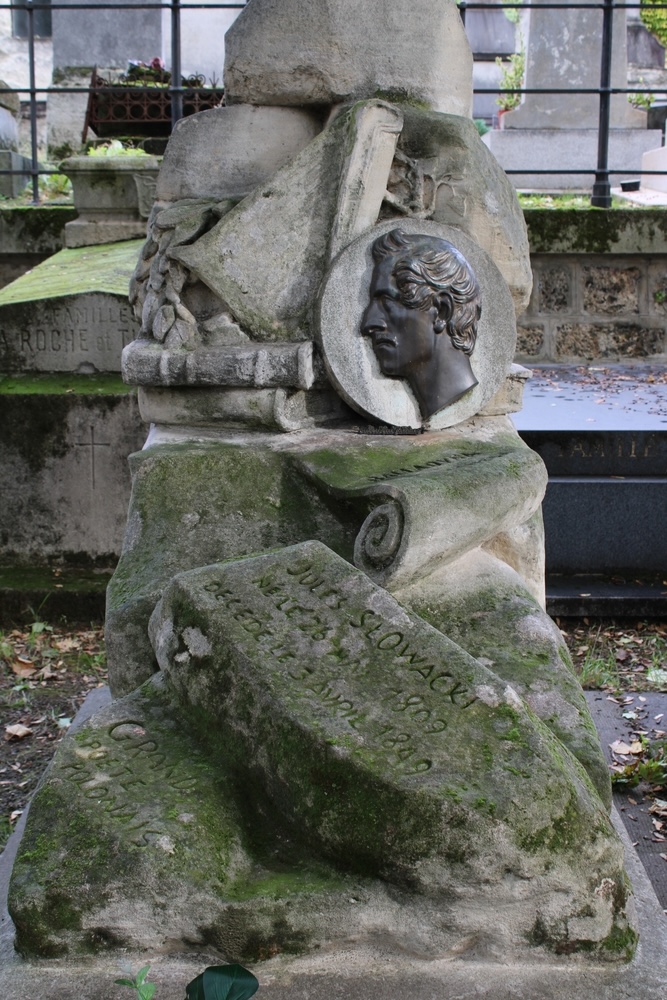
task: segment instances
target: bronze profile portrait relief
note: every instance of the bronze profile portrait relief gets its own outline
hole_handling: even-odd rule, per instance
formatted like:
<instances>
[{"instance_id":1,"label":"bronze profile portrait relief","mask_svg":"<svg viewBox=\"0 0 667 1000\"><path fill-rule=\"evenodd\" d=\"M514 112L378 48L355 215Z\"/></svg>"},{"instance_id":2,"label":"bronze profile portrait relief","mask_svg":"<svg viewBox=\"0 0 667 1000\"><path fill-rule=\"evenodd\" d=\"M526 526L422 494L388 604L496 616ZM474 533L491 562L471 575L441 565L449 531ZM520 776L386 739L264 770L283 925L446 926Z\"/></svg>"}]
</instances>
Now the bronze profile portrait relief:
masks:
<instances>
[{"instance_id":1,"label":"bronze profile portrait relief","mask_svg":"<svg viewBox=\"0 0 667 1000\"><path fill-rule=\"evenodd\" d=\"M469 360L476 343L478 325L482 312L480 287L472 267L458 249L445 239L420 233L408 234L397 228L375 239L371 249L374 265L369 292L369 301L361 321L361 334L370 340L382 374L390 378L406 380L412 391L424 420L460 399L478 384Z\"/></svg>"},{"instance_id":2,"label":"bronze profile portrait relief","mask_svg":"<svg viewBox=\"0 0 667 1000\"><path fill-rule=\"evenodd\" d=\"M505 382L513 361L516 341L516 312L509 286L488 253L460 228L430 220L408 217L380 222L354 239L334 258L322 286L315 313L315 334L330 383L345 403L365 418L397 429L398 433L437 431L457 425L481 412Z\"/></svg>"}]
</instances>

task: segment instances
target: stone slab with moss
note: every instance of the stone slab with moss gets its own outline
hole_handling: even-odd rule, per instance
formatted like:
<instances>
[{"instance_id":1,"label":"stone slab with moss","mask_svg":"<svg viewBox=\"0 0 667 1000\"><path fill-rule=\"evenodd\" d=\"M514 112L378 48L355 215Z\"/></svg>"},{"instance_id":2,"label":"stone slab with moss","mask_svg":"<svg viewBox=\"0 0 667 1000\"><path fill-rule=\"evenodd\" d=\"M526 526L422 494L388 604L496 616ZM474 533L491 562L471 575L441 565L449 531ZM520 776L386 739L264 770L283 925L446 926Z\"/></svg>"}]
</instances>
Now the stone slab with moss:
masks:
<instances>
[{"instance_id":1,"label":"stone slab with moss","mask_svg":"<svg viewBox=\"0 0 667 1000\"><path fill-rule=\"evenodd\" d=\"M228 957L246 960L371 941L377 933L420 958L450 955L462 939L474 938L477 955L487 960L577 951L600 960L631 957L634 941L621 848L600 799L582 768L505 682L319 542L307 542L270 554L193 571L173 579L154 615L150 629L164 675L103 711L63 746L35 798L10 888L10 906L21 952L49 956L98 950L101 945L142 947L213 945ZM622 956L613 947L621 937L627 944ZM501 907L504 920L488 920Z\"/></svg>"},{"instance_id":2,"label":"stone slab with moss","mask_svg":"<svg viewBox=\"0 0 667 1000\"><path fill-rule=\"evenodd\" d=\"M127 300L127 289L141 243L137 240L119 244L72 250L62 250L0 291L0 368L6 372L119 372L121 349L137 335L138 326Z\"/></svg>"},{"instance_id":3,"label":"stone slab with moss","mask_svg":"<svg viewBox=\"0 0 667 1000\"><path fill-rule=\"evenodd\" d=\"M417 438L371 436L340 432L264 435L261 443L240 432L210 443L154 445L131 458L134 482L126 544L107 596L107 650L111 686L116 694L127 693L157 669L147 635L148 619L167 582L175 573L224 558L236 558L261 549L317 537L415 608L447 635L468 611L477 630L475 639L462 633L461 646L498 664L498 673L520 689L536 712L588 770L605 802L609 801L609 782L604 762L562 637L544 613L543 561L534 555L542 550L542 528L538 505L547 481L542 462L520 440L506 418L498 417ZM170 496L168 519L164 509L164 496Z\"/></svg>"},{"instance_id":4,"label":"stone slab with moss","mask_svg":"<svg viewBox=\"0 0 667 1000\"><path fill-rule=\"evenodd\" d=\"M0 563L13 568L15 589L24 590L24 583L15 575L20 567L41 567L66 563L72 567L109 569L114 565L121 547L130 484L126 463L127 453L141 447L144 436L135 394L115 376L49 375L0 376L0 419L3 429L0 447L0 489L3 499Z\"/></svg>"}]
</instances>

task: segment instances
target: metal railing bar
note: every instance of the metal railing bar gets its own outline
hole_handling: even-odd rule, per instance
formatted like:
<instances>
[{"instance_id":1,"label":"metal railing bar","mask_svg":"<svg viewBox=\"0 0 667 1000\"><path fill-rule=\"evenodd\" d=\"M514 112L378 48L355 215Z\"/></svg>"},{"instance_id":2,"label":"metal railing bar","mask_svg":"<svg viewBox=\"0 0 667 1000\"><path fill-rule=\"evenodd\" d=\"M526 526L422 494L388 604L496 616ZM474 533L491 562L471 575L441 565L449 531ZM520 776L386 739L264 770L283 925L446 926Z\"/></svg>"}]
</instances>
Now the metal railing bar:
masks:
<instances>
[{"instance_id":1,"label":"metal railing bar","mask_svg":"<svg viewBox=\"0 0 667 1000\"><path fill-rule=\"evenodd\" d=\"M611 95L636 94L667 94L667 83L663 86L657 84L650 88L633 87L629 88L610 87L606 89L600 88L474 88L474 94L555 94L598 95L606 92ZM48 87L34 87L35 94L49 94L55 91L59 94L76 93L88 93L91 88L82 86L78 87L61 87L57 85L52 85ZM182 85L177 87L165 86L161 89L186 93L202 90L218 89L223 90L222 85L212 88L208 86L198 87ZM31 86L12 88L0 88L0 94L16 93L32 93ZM155 85L132 86L132 91L138 93L149 92L155 89ZM105 85L102 89L111 89L115 87L126 89L122 83Z\"/></svg>"},{"instance_id":2,"label":"metal railing bar","mask_svg":"<svg viewBox=\"0 0 667 1000\"><path fill-rule=\"evenodd\" d=\"M93 3L79 2L68 4L60 3L42 3L36 2L33 8L39 10L43 9L68 11L87 10L114 10L129 11L151 9L171 10L171 3L144 2L135 4L106 2L106 3ZM203 10L228 9L244 10L245 4L233 3L191 3L182 5L182 9L199 9ZM0 4L0 9L12 10L24 10L26 5L31 0L22 0L22 3Z\"/></svg>"},{"instance_id":3,"label":"metal railing bar","mask_svg":"<svg viewBox=\"0 0 667 1000\"><path fill-rule=\"evenodd\" d=\"M617 2L613 0L578 0L572 3L562 0L546 3L517 0L501 4L471 0L460 0L459 9L463 20L467 11L527 10L598 10L602 12L600 87L481 87L474 90L477 95L588 95L599 97L597 166L570 168L512 168L505 172L515 175L594 175L592 204L605 205L611 202L609 180L610 176L635 174L665 176L666 170L641 171L631 168L609 168L610 99L616 95L650 95L659 100L663 91L659 83L648 86L644 83L631 87L612 87L610 68L613 25L613 13L617 10L642 10L642 2ZM39 177L58 173L57 169L41 167L37 158L37 97L43 95L46 104L49 93L90 94L91 86L36 87L35 41L35 12L42 10L75 12L109 10L121 13L148 10L170 11L171 20L171 80L163 89L169 93L171 101L172 130L182 116L184 95L201 90L211 90L210 85L199 88L182 83L181 66L181 19L183 11L244 10L245 2L188 2L184 0L146 0L138 3L84 0L69 3L59 0L49 3L44 0L0 1L0 9L27 12L29 79L28 87L0 87L0 93L27 95L30 111L30 168L0 170L0 175L31 176L33 203L39 204ZM155 90L155 84L142 82L131 88L136 94L145 94ZM123 88L123 82L110 80L102 85L104 89ZM667 10L667 1L650 5L652 10ZM663 90L667 96L667 83Z\"/></svg>"},{"instance_id":4,"label":"metal railing bar","mask_svg":"<svg viewBox=\"0 0 667 1000\"><path fill-rule=\"evenodd\" d=\"M183 109L182 88L178 85L181 78L181 42L180 19L180 0L172 0L171 7L171 53L172 71L171 75L174 85L170 87L171 99L171 111L172 131L183 115Z\"/></svg>"}]
</instances>

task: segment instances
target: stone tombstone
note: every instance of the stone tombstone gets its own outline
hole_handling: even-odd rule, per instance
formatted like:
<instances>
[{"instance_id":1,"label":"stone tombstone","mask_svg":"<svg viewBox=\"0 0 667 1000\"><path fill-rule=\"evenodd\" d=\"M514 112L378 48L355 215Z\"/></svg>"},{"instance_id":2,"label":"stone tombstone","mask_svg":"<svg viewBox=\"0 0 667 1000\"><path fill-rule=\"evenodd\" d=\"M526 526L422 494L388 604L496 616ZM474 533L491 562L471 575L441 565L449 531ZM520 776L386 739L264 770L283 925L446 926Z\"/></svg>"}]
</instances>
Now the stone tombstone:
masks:
<instances>
[{"instance_id":1,"label":"stone tombstone","mask_svg":"<svg viewBox=\"0 0 667 1000\"><path fill-rule=\"evenodd\" d=\"M9 900L21 949L34 955L81 953L93 947L216 949L232 960L386 947L424 959L539 962L630 959L637 940L620 844L609 822L610 784L604 759L561 634L544 612L544 545L541 509L547 478L542 460L521 441L511 421L527 372L512 365L516 314L526 306L531 283L525 225L513 189L470 122L469 50L457 47L460 25L455 7L419 0L413 20L397 0L352 11L347 0L313 4L251 0L228 37L227 107L180 128L169 150L129 292L140 334L123 352L123 376L138 388L142 418L152 425L145 448L130 459L133 483L124 549L108 593L106 632L112 704L61 750L34 800ZM218 135L231 138L211 171L205 167ZM246 147L238 138L244 121L257 131Z\"/></svg>"},{"instance_id":2,"label":"stone tombstone","mask_svg":"<svg viewBox=\"0 0 667 1000\"><path fill-rule=\"evenodd\" d=\"M127 300L127 286L133 262L140 242L130 241L118 245L60 251L0 291L0 366L4 372L119 372L122 348L136 335L137 324Z\"/></svg>"},{"instance_id":3,"label":"stone tombstone","mask_svg":"<svg viewBox=\"0 0 667 1000\"><path fill-rule=\"evenodd\" d=\"M530 92L523 95L519 106L502 114L499 128L487 132L483 139L503 168L511 172L512 183L519 189L552 190L577 190L591 187L597 162L600 99L598 93L578 93L600 87L602 19L602 8L584 9L569 1L561 8L550 8L549 3L539 0L528 13L525 79L522 84ZM624 93L611 94L610 110L609 165L616 183L634 176L639 172L642 154L660 144L659 130L648 130L646 112L631 107ZM610 84L612 88L627 89L627 50L626 11L615 8L612 17L613 39Z\"/></svg>"},{"instance_id":4,"label":"stone tombstone","mask_svg":"<svg viewBox=\"0 0 667 1000\"><path fill-rule=\"evenodd\" d=\"M549 93L549 88L575 90L600 87L602 9L580 9L576 5L552 10L547 3L538 2L530 11L526 64L525 88L544 89L543 93L524 94L521 106L503 115L503 128L574 129L597 129L599 120L599 99L597 94ZM625 11L620 8L613 13L613 35L611 87L627 88L627 49ZM624 93L611 96L610 124L612 128L646 128L646 114L630 106Z\"/></svg>"},{"instance_id":5,"label":"stone tombstone","mask_svg":"<svg viewBox=\"0 0 667 1000\"><path fill-rule=\"evenodd\" d=\"M448 952L463 935L476 935L478 950L490 956L526 953L538 922L547 932L598 950L604 940L628 932L622 853L598 796L578 764L506 683L320 542L306 542L278 552L181 574L170 583L151 620L151 631L165 686L134 692L91 721L61 758L36 802L38 816L13 874L13 917L32 951L86 952L91 930L121 943L128 938L128 908L141 905L147 887L157 880L177 903L167 914L146 914L133 944L156 949L193 933L188 914L197 913L195 939L211 941L225 954L245 958L259 940L265 950L299 940L306 950L359 935L364 922L385 927L389 938L424 959ZM263 806L265 832L296 838L290 857L260 861L244 836L244 825ZM267 905L260 888L278 862L292 884L292 905L279 895ZM190 728L173 722L204 715L216 735L205 752L191 745ZM78 881L63 880L54 861L63 838L70 838L78 859ZM222 811L210 766L226 744L223 769L230 781ZM69 913L68 927L45 919L54 890ZM253 774L253 796L243 817L243 794L233 778L246 772ZM96 884L99 866L109 869L107 894L101 902ZM489 921L481 902L504 909L504 921ZM309 868L320 872L316 888L298 885ZM39 826L50 801L57 829ZM469 906L467 885L480 885L478 906ZM84 822L100 832L95 847L81 830ZM582 825L594 831L582 842L573 832ZM512 881L523 879L531 888L517 895ZM42 844L36 864L29 860L37 842ZM588 892L592 867L596 890ZM351 892L359 904L349 912Z\"/></svg>"}]
</instances>

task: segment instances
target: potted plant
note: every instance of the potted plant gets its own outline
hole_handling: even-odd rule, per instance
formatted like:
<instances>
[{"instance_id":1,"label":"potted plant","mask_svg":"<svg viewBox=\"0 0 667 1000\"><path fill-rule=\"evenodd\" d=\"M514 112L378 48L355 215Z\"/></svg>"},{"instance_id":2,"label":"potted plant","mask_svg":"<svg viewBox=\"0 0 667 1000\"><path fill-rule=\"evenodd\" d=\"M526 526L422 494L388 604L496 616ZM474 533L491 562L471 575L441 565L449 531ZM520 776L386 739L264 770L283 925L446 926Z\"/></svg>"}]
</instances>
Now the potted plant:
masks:
<instances>
[{"instance_id":1,"label":"potted plant","mask_svg":"<svg viewBox=\"0 0 667 1000\"><path fill-rule=\"evenodd\" d=\"M92 74L82 140L85 143L89 127L100 139L115 136L169 136L172 124L171 93L171 73L165 69L161 59L155 57L149 65L142 62L131 62L126 73L107 78L100 77L95 67ZM205 76L199 74L181 78L182 94L182 111L183 117L221 105L225 91L214 78L207 88Z\"/></svg>"},{"instance_id":2,"label":"potted plant","mask_svg":"<svg viewBox=\"0 0 667 1000\"><path fill-rule=\"evenodd\" d=\"M496 63L501 70L500 85L502 90L508 89L513 90L519 89L523 86L525 71L525 53L522 36L519 34L519 49L504 60L500 57L496 57ZM518 107L521 102L522 95L518 93L500 93L496 100L499 110L500 127L502 127L502 115L507 111Z\"/></svg>"}]
</instances>

